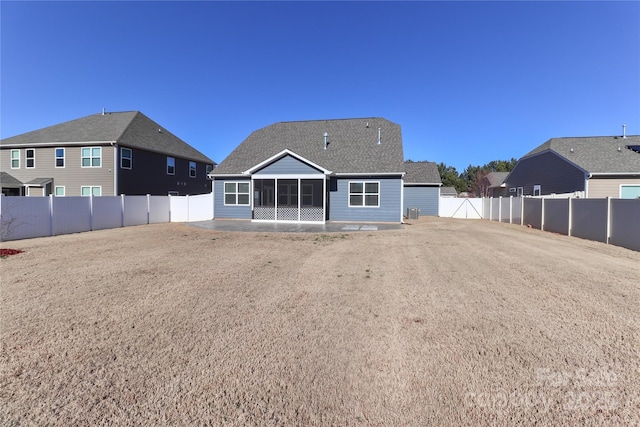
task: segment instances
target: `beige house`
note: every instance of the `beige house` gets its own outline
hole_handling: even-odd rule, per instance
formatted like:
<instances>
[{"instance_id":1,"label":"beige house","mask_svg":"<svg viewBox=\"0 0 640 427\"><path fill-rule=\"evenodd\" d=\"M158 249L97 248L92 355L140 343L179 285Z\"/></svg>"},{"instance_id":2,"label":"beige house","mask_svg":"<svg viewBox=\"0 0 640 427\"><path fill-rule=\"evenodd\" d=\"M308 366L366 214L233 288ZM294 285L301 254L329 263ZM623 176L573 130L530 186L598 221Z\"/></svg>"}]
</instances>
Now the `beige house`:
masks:
<instances>
[{"instance_id":1,"label":"beige house","mask_svg":"<svg viewBox=\"0 0 640 427\"><path fill-rule=\"evenodd\" d=\"M180 195L210 193L212 187L207 175L213 169L215 162L140 112L134 111L96 114L31 132L0 140L0 186L4 195L44 196L53 195L60 196L145 195Z\"/></svg>"}]
</instances>

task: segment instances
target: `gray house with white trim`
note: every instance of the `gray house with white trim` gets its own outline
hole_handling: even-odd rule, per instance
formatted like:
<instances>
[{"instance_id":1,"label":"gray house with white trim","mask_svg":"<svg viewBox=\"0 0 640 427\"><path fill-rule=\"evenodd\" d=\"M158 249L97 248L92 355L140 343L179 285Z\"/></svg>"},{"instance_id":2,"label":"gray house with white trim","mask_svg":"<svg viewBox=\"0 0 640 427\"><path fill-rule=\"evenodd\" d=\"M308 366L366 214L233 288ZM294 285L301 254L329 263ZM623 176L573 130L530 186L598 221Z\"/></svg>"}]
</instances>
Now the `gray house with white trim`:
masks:
<instances>
[{"instance_id":1,"label":"gray house with white trim","mask_svg":"<svg viewBox=\"0 0 640 427\"><path fill-rule=\"evenodd\" d=\"M415 188L428 188L430 200L425 204L429 212L436 203L440 180L430 173L411 173L416 178L407 181L407 166L404 161L401 130L399 125L382 118L349 119L281 122L253 131L210 175L213 180L215 217L251 219L255 221L322 222L328 221L402 222L407 184L415 184ZM421 165L429 170L431 165Z\"/></svg>"},{"instance_id":2,"label":"gray house with white trim","mask_svg":"<svg viewBox=\"0 0 640 427\"><path fill-rule=\"evenodd\" d=\"M505 180L504 187L509 190L507 194L515 196L526 195L539 196L574 193L579 196L589 198L640 198L640 136L606 136L604 137L586 137L554 138L537 147L520 159Z\"/></svg>"},{"instance_id":3,"label":"gray house with white trim","mask_svg":"<svg viewBox=\"0 0 640 427\"><path fill-rule=\"evenodd\" d=\"M0 140L0 185L4 195L47 196L52 194L58 196L111 196L124 194L133 195L181 195L210 193L212 187L207 175L213 169L215 162L140 112L103 112Z\"/></svg>"}]
</instances>

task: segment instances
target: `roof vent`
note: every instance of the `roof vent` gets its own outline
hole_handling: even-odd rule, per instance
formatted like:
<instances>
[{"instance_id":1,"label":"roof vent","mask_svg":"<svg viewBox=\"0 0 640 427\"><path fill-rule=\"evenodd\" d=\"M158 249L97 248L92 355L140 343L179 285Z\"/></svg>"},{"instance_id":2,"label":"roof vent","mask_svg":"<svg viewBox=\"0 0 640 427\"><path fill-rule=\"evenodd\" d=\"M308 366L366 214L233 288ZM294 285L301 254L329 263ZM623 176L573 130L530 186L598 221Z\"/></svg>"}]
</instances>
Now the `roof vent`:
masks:
<instances>
[{"instance_id":1,"label":"roof vent","mask_svg":"<svg viewBox=\"0 0 640 427\"><path fill-rule=\"evenodd\" d=\"M570 148L570 152L573 153L574 151L574 149L572 148Z\"/></svg>"},{"instance_id":2,"label":"roof vent","mask_svg":"<svg viewBox=\"0 0 640 427\"><path fill-rule=\"evenodd\" d=\"M624 124L622 125L623 131L623 139L624 139L628 138L626 136L626 126L628 125Z\"/></svg>"},{"instance_id":3,"label":"roof vent","mask_svg":"<svg viewBox=\"0 0 640 427\"><path fill-rule=\"evenodd\" d=\"M105 108L103 107L102 111L102 115L105 115Z\"/></svg>"},{"instance_id":4,"label":"roof vent","mask_svg":"<svg viewBox=\"0 0 640 427\"><path fill-rule=\"evenodd\" d=\"M378 140L377 144L380 145L381 143L381 129L379 126L378 131Z\"/></svg>"},{"instance_id":5,"label":"roof vent","mask_svg":"<svg viewBox=\"0 0 640 427\"><path fill-rule=\"evenodd\" d=\"M324 148L326 151L328 144L328 133L326 132L325 131L323 135L324 139Z\"/></svg>"}]
</instances>

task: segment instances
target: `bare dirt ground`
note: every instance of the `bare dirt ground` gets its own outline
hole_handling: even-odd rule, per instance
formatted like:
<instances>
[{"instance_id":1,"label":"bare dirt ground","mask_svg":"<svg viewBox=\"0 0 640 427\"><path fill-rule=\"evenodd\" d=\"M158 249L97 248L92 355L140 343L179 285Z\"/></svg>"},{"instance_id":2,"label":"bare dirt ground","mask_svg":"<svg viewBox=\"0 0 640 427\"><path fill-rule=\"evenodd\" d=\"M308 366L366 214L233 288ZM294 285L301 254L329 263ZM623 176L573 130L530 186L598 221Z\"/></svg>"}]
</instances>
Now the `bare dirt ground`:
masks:
<instances>
[{"instance_id":1,"label":"bare dirt ground","mask_svg":"<svg viewBox=\"0 0 640 427\"><path fill-rule=\"evenodd\" d=\"M405 426L438 425L638 425L640 421L640 252L516 226L480 221L423 218L402 230L325 234L237 233L202 230L179 224L152 225L5 243L1 245L26 251L1 260L0 424L4 426L41 425L354 425Z\"/></svg>"}]
</instances>

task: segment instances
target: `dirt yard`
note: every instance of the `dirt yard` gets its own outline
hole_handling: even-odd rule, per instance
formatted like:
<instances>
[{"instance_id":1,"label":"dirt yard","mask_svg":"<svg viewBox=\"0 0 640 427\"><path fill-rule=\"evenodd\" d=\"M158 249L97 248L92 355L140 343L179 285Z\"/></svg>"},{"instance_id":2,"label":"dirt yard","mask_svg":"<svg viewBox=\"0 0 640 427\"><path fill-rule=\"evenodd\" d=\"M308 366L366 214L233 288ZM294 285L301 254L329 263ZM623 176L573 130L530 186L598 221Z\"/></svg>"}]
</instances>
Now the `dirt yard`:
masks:
<instances>
[{"instance_id":1,"label":"dirt yard","mask_svg":"<svg viewBox=\"0 0 640 427\"><path fill-rule=\"evenodd\" d=\"M0 426L66 425L258 425L422 426L427 425L639 425L640 416L640 252L517 226L480 221L422 218L402 230L321 234L219 232L199 229L182 224L152 225L3 243L3 247L26 251L1 260Z\"/></svg>"}]
</instances>

